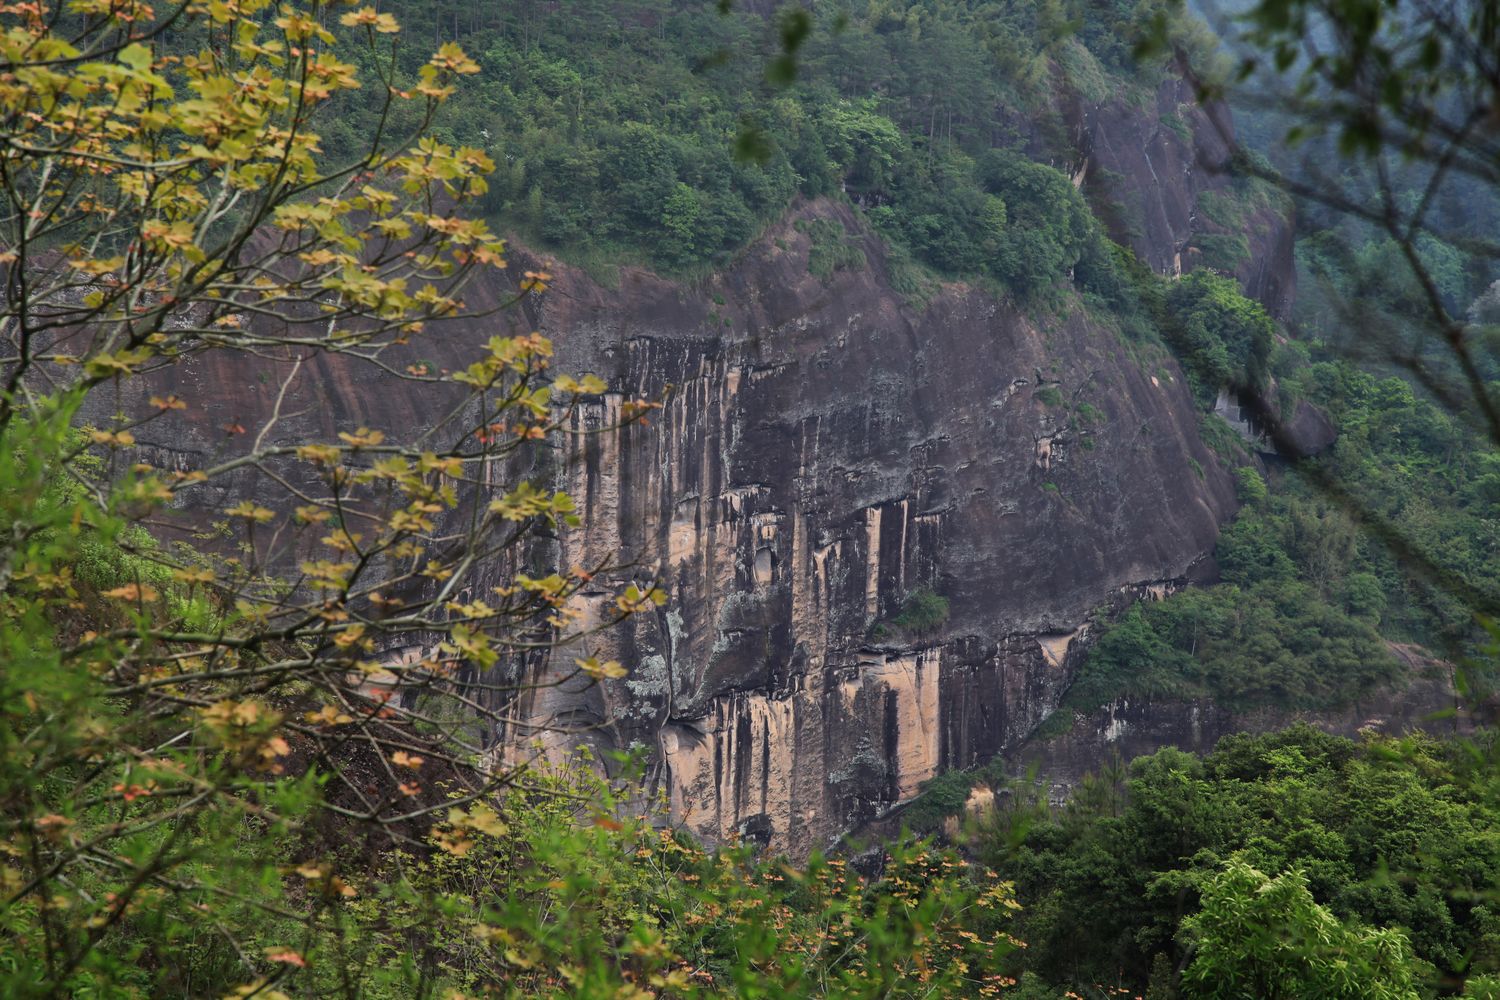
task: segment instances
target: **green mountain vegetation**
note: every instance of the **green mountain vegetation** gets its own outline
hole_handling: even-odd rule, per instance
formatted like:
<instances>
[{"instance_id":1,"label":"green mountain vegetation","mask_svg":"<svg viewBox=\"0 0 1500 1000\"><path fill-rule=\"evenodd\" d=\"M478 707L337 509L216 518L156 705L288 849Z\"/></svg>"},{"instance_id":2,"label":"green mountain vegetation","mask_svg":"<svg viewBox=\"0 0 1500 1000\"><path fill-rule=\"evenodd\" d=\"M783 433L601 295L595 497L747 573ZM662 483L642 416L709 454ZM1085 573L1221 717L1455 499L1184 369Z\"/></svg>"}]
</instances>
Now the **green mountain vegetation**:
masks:
<instances>
[{"instance_id":1,"label":"green mountain vegetation","mask_svg":"<svg viewBox=\"0 0 1500 1000\"><path fill-rule=\"evenodd\" d=\"M1056 78L1101 94L1117 87L1145 102L1166 65L1138 71L1129 46L1164 6L1135 2L1111 9L1041 0L1001 4L929 0L919 3L868 2L788 9L769 19L751 4L730 5L726 15L712 4L638 0L607 4L516 4L484 12L397 1L386 5L416 37L458 39L483 68L477 79L454 96L437 128L438 136L487 150L500 166L482 205L493 222L567 258L587 263L643 262L670 273L695 274L725 263L796 197L839 196L858 204L919 280L922 272L992 279L1019 296L1038 295L1071 276L1086 290L1109 287L1112 256L1087 208L1065 176L1022 151L1038 137L1060 158L1068 149L1055 121ZM353 93L325 134L325 145L336 155L357 151L376 111Z\"/></svg>"},{"instance_id":2,"label":"green mountain vegetation","mask_svg":"<svg viewBox=\"0 0 1500 1000\"><path fill-rule=\"evenodd\" d=\"M1492 772L1466 750L1420 739L1349 741L1302 727L1275 734L1228 737L1205 759L1167 749L1090 779L1062 811L1038 810L1023 790L1012 806L974 835L981 856L1014 879L1023 908L1017 933L1029 942L1023 959L1038 997L1052 996L1041 983L1094 984L1157 997L1345 997L1492 996L1497 987L1496 838Z\"/></svg>"}]
</instances>

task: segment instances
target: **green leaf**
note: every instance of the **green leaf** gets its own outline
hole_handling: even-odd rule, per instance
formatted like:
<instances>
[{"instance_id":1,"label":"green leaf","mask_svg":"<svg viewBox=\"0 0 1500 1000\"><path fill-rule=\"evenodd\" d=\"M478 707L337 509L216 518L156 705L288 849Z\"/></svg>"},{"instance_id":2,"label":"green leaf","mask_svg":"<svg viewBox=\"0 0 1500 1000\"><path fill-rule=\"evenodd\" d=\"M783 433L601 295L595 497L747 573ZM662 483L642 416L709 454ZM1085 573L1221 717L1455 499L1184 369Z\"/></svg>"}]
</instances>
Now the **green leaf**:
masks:
<instances>
[{"instance_id":1,"label":"green leaf","mask_svg":"<svg viewBox=\"0 0 1500 1000\"><path fill-rule=\"evenodd\" d=\"M143 72L149 70L153 61L150 49L144 44L137 42L127 46L118 54L119 61L137 72Z\"/></svg>"}]
</instances>

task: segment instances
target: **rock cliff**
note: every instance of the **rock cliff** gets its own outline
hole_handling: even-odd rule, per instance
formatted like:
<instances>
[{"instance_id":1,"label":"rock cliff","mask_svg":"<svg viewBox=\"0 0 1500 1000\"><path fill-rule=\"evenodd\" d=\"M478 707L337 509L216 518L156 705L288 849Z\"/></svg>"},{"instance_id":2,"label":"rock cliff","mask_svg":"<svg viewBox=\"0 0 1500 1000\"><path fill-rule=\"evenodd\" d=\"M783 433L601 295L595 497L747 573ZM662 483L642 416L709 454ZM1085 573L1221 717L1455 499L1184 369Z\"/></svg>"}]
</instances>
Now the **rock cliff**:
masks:
<instances>
[{"instance_id":1,"label":"rock cliff","mask_svg":"<svg viewBox=\"0 0 1500 1000\"><path fill-rule=\"evenodd\" d=\"M615 551L635 552L666 580L672 599L653 622L612 637L610 653L636 668L631 679L586 690L539 688L524 717L588 728L591 739L614 749L643 744L676 816L708 839L747 835L798 854L908 798L933 775L1014 749L1054 707L1076 668L1094 607L1179 586L1201 567L1234 503L1230 481L1197 437L1198 416L1174 362L1138 363L1113 332L1076 306L1043 321L975 288L947 285L921 310L891 291L879 248L845 207L818 202L771 230L729 270L691 291L632 270L606 290L569 271L535 318L559 343L564 367L597 372L627 396L672 391L658 427L588 434L611 423L615 396L581 416L563 482L584 506L585 531L564 543L565 562L587 562ZM1220 170L1228 121L1192 107L1184 83L1163 84L1156 109L1075 105L1075 182L1144 223L1116 230L1152 267L1169 274L1192 266L1199 196L1229 184ZM1294 285L1290 227L1283 218L1256 219L1241 282L1278 314L1286 313ZM807 273L808 240L797 220L830 219L861 243L871 266L819 280ZM949 600L949 619L923 635L882 628L916 589L931 589ZM1192 126L1187 136L1162 122L1180 112Z\"/></svg>"},{"instance_id":2,"label":"rock cliff","mask_svg":"<svg viewBox=\"0 0 1500 1000\"><path fill-rule=\"evenodd\" d=\"M1247 253L1233 271L1246 291L1279 320L1289 319L1296 291L1295 232L1281 207L1263 199L1249 199L1233 213L1239 215L1235 228L1203 211L1203 205L1235 188L1230 155L1236 132L1228 107L1197 104L1189 82L1170 76L1157 87L1151 107L1140 108L1121 95L1093 103L1076 96L1061 98L1058 116L1069 124L1063 152L1050 152L1072 176L1116 241L1131 247L1144 262L1160 274L1182 274L1202 264L1204 244L1213 238L1244 237ZM1039 145L1035 152L1046 157L1050 151Z\"/></svg>"},{"instance_id":3,"label":"rock cliff","mask_svg":"<svg viewBox=\"0 0 1500 1000\"><path fill-rule=\"evenodd\" d=\"M582 728L610 749L643 743L676 813L705 837L750 835L798 853L905 798L941 770L975 764L1020 741L1050 712L1070 679L1090 611L1135 593L1177 587L1213 547L1219 524L1234 510L1230 480L1197 437L1198 416L1176 366L1165 360L1144 371L1114 332L1077 307L1044 322L972 287L946 286L920 311L891 291L877 242L863 235L849 209L824 203L803 206L722 274L694 291L628 270L617 289L603 289L565 268L535 319L558 343L563 368L599 373L626 396L671 392L657 426L608 431L620 397L608 396L580 415L561 478L582 508L584 528L562 541L564 564L588 564L615 552L634 553L666 581L671 600L654 621L610 637L608 653L635 667L630 679L584 690L541 687L522 713L527 720ZM833 221L861 241L870 266L821 281L807 273L808 239L794 223L812 216ZM924 634L874 638L919 587L949 600L948 620Z\"/></svg>"},{"instance_id":4,"label":"rock cliff","mask_svg":"<svg viewBox=\"0 0 1500 1000\"><path fill-rule=\"evenodd\" d=\"M582 409L548 469L580 504L584 526L559 540L561 565L587 565L622 554L665 583L671 599L654 618L604 636L602 652L632 667L630 677L592 687L532 686L507 731L484 734L503 753L545 727L554 748L585 739L604 749L646 748L652 781L683 823L710 841L742 835L800 854L910 797L933 775L1015 748L1054 708L1074 673L1094 608L1178 587L1204 567L1235 500L1230 478L1198 437L1199 416L1175 362L1132 349L1076 300L1049 314L1023 312L1007 299L958 283L942 286L919 308L893 290L880 246L846 205L822 201L798 206L718 275L691 287L628 268L607 288L575 269L537 258L556 277L544 299L494 321L538 329L556 341L560 370L604 376L611 390ZM1174 271L1193 234L1192 200L1222 179L1199 169L1192 143L1144 112L1097 107L1080 116L1079 180L1127 177L1138 214L1162 220L1126 234L1152 266ZM202 407L141 437L147 457L161 467L192 468L241 448L218 428L261 421L286 374L273 363L208 355L190 359L136 389L144 396L164 383ZM388 379L377 369L318 357L287 385L277 439L304 440L357 426L412 428L442 405L441 390ZM809 273L807 219L834 223L869 262L820 279ZM463 365L495 326L468 324L429 335L421 361L440 368ZM932 591L948 601L947 618L904 630L891 622L916 591ZM1281 220L1254 243L1265 274L1290 274ZM652 426L614 427L624 397L664 398ZM1127 152L1146 141L1148 171L1138 172ZM527 664L533 682L554 679L550 664ZM471 307L505 293L476 288Z\"/></svg>"}]
</instances>

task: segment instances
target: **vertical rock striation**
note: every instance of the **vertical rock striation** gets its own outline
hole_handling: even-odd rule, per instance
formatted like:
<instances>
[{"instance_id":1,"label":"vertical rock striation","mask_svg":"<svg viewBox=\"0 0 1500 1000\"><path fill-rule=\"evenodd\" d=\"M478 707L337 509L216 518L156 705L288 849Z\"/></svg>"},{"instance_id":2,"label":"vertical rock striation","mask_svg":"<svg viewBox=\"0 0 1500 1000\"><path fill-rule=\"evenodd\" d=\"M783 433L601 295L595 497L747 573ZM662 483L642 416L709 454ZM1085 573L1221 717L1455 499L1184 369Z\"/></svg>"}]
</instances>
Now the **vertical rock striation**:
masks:
<instances>
[{"instance_id":1,"label":"vertical rock striation","mask_svg":"<svg viewBox=\"0 0 1500 1000\"><path fill-rule=\"evenodd\" d=\"M803 206L720 276L693 291L632 270L611 290L549 263L557 278L534 321L558 343L561 368L598 373L616 390L578 412L556 474L580 505L584 527L561 540L563 565L590 565L622 552L665 581L670 601L654 618L604 636L601 651L633 667L631 678L590 688L538 687L520 713L531 725L580 728L606 750L644 745L676 815L709 840L746 835L800 853L905 799L943 769L975 764L1020 741L1054 707L1069 678L1092 610L1143 587L1175 586L1212 549L1220 522L1234 510L1231 482L1196 435L1198 416L1175 364L1160 358L1143 370L1114 333L1076 304L1048 321L1030 319L1009 303L964 285L946 285L919 311L889 288L878 242L865 236L848 208L817 202ZM832 220L862 244L871 266L820 281L807 273L807 239L793 222L814 217ZM921 635L888 624L918 587L948 599L949 619ZM613 428L623 396L663 396L667 404L650 427Z\"/></svg>"}]
</instances>

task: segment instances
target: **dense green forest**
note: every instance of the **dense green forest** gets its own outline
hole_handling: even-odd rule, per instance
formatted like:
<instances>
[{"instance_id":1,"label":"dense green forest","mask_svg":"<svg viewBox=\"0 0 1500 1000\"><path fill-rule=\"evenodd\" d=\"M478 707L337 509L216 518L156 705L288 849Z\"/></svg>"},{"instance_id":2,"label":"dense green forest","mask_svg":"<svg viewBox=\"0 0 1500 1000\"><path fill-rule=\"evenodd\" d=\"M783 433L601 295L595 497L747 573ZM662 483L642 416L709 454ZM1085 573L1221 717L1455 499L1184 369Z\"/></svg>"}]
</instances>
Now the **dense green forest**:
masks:
<instances>
[{"instance_id":1,"label":"dense green forest","mask_svg":"<svg viewBox=\"0 0 1500 1000\"><path fill-rule=\"evenodd\" d=\"M1299 728L1276 734L1226 737L1206 759L1168 749L1091 778L1061 812L1038 812L1023 792L975 837L980 855L1014 879L1023 908L1018 933L1030 944L1024 955L1039 997L1053 996L1041 983L1121 985L1153 997L1407 997L1458 992L1487 998L1499 990L1495 887L1497 855L1493 775L1466 750L1418 739L1350 741ZM1371 927L1395 931L1382 938ZM1343 963L1343 977L1328 970Z\"/></svg>"},{"instance_id":2,"label":"dense green forest","mask_svg":"<svg viewBox=\"0 0 1500 1000\"><path fill-rule=\"evenodd\" d=\"M854 201L908 264L910 288L924 271L992 279L1019 295L1039 294L1073 273L1083 288L1106 287L1111 263L1098 226L1064 176L1037 159L1063 162L1069 151L1053 112L1055 73L1096 97L1118 86L1145 102L1165 68L1138 70L1130 58L1131 35L1150 20L1157 5L1130 3L1113 10L1041 0L1004 4L871 2L818 8L812 16L793 6L772 19L742 3L722 13L712 4L635 0L609 4L517 4L484 11L423 4L389 4L415 36L461 40L483 70L448 106L436 134L488 150L501 166L483 204L494 222L568 258L596 265L636 260L673 273L693 274L726 262L796 197L837 196ZM324 139L334 154L356 149L375 112L355 94ZM1022 148L1041 140L1040 157Z\"/></svg>"},{"instance_id":3,"label":"dense green forest","mask_svg":"<svg viewBox=\"0 0 1500 1000\"><path fill-rule=\"evenodd\" d=\"M270 457L299 461L291 519L225 487L222 517L201 548L168 549L141 525L210 475L126 461L139 424L187 404L152 395L150 418L79 416L84 397L211 347L257 356L314 343L334 354L405 347L430 321L461 313L460 280L499 261L505 232L609 279L625 263L692 282L725 265L800 197L842 200L886 243L891 279L916 310L936 280L975 282L1037 315L1083 307L1138 357L1176 356L1203 411L1202 434L1237 480L1241 509L1217 545L1221 582L1099 617L1096 643L1057 721L1125 695L1320 709L1403 679L1387 641L1415 642L1459 660L1470 683L1485 682L1490 634L1478 600L1500 575L1500 463L1482 425L1393 356L1350 357L1348 301L1377 310L1385 348L1417 335L1431 301L1464 318L1458 341L1494 342L1492 259L1425 236L1395 241L1372 223L1304 213L1297 248L1307 294L1285 328L1226 275L1245 257L1233 225L1276 200L1259 159L1207 211L1222 222L1200 270L1169 280L1121 248L1069 177L1059 94L1145 106L1166 73L1217 60L1214 38L1173 4L1156 0L858 0L812 7L660 0L525 0L490 7L391 0L376 8L268 11L258 0L192 5L193 23L130 40L159 16L140 4L80 1L53 22L35 4L6 4L0 82L7 304L0 422L0 594L0 995L99 997L689 997L1341 998L1500 997L1500 813L1490 740L1336 739L1306 728L1227 739L1206 759L1172 751L1102 768L1059 807L995 763L981 776L1001 793L994 812L948 824L941 845L906 838L793 863L733 843L710 849L667 827L661 803L641 792L639 757L531 766L486 758L462 720L480 709L464 692L414 713L391 694L391 669L435 698L454 692L452 663L487 665L569 637L568 600L595 583L584 568L523 574L479 597L458 585L478 555L524 563L520 540L578 521L573 500L523 483L496 488L487 512L446 548L427 545L473 467L501 467L523 442L546 439L600 383L551 374L545 337L496 337L447 383L466 388L451 446L399 446L365 427L212 468L217 477ZM1208 410L1224 385L1262 396L1284 416L1312 400L1340 431L1333 449L1301 466L1261 457ZM940 776L905 818L926 835L963 811L977 774ZM281 529L322 546L291 584L257 555ZM926 636L948 616L941 593L917 590L889 625L896 636ZM237 336L240 312L325 320L330 336ZM839 232L815 230L809 268L822 277L868 264ZM440 656L396 667L378 662L376 643L441 627ZM608 597L609 625L655 611L666 595L635 582ZM1480 177L1474 204L1443 209L1471 238L1495 217ZM1494 383L1500 371L1421 348L1438 372ZM578 656L577 679L619 678L621 663ZM1430 174L1396 176L1404 201L1420 201ZM413 609L398 595L413 581L442 595ZM44 340L56 329L89 330L88 344ZM622 419L648 416L655 402L629 400Z\"/></svg>"}]
</instances>

